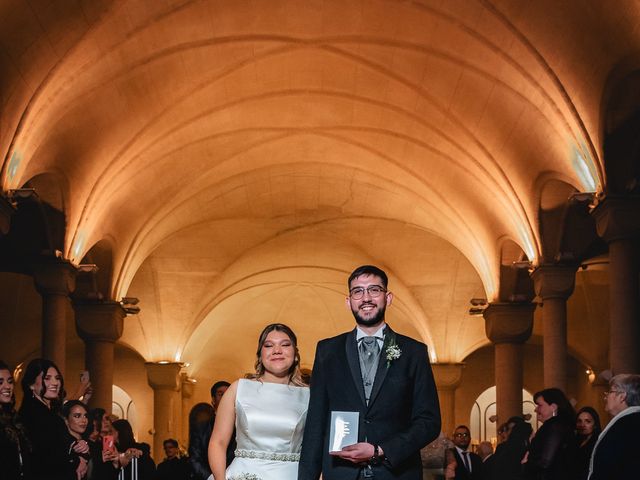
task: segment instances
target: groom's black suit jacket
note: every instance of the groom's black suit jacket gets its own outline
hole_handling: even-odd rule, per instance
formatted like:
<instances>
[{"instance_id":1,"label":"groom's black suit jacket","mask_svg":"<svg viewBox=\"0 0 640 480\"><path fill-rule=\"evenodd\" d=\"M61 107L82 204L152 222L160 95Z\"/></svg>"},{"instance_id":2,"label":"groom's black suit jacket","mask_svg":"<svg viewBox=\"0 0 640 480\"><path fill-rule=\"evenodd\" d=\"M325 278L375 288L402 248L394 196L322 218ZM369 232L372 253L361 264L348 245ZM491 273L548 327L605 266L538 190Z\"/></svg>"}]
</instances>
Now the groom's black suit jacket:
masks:
<instances>
[{"instance_id":1,"label":"groom's black suit jacket","mask_svg":"<svg viewBox=\"0 0 640 480\"><path fill-rule=\"evenodd\" d=\"M311 380L310 399L299 467L298 480L317 480L321 471L325 480L353 480L357 478L362 467L328 454L331 411L356 411L360 413L359 440L380 445L385 454L385 462L373 468L375 480L419 480L423 477L419 450L437 437L441 428L439 403L426 345L394 332L387 326L384 344L382 349L369 405L365 405L365 400L356 339L356 330L318 342ZM395 343L402 352L398 359L387 361L386 350L390 343Z\"/></svg>"}]
</instances>

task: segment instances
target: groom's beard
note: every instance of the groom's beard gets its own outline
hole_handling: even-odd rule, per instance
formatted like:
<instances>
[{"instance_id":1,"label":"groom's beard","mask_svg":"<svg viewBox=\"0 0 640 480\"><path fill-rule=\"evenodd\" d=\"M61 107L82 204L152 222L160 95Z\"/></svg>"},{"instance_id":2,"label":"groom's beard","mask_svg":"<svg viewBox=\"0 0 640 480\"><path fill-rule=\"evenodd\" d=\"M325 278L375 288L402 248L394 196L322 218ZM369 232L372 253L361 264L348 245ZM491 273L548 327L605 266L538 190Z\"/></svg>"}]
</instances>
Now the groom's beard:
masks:
<instances>
[{"instance_id":1,"label":"groom's beard","mask_svg":"<svg viewBox=\"0 0 640 480\"><path fill-rule=\"evenodd\" d=\"M357 323L362 326L367 327L373 326L379 323L384 320L386 307L380 307L374 317L368 318L364 318L360 316L360 312L359 308L353 309L352 307L352 312Z\"/></svg>"}]
</instances>

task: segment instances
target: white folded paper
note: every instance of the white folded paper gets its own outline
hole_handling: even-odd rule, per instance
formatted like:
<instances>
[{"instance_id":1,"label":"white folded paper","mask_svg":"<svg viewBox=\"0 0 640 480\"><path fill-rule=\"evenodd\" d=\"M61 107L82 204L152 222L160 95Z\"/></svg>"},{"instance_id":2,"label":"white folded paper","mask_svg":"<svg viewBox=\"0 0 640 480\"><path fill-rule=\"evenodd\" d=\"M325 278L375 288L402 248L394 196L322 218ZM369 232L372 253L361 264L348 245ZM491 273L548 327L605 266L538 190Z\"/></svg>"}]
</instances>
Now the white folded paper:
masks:
<instances>
[{"instance_id":1,"label":"white folded paper","mask_svg":"<svg viewBox=\"0 0 640 480\"><path fill-rule=\"evenodd\" d=\"M358 442L359 412L331 411L331 423L330 434L329 451L334 452L342 450L346 446L352 445Z\"/></svg>"}]
</instances>

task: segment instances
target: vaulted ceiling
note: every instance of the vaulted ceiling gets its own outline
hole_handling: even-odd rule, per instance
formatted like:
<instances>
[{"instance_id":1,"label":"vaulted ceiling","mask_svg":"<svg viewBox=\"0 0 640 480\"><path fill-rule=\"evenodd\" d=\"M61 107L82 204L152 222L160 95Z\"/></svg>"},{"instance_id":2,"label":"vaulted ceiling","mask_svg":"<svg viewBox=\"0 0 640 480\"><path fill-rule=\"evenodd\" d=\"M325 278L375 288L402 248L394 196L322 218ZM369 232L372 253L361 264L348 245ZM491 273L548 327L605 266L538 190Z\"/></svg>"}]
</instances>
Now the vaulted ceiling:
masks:
<instances>
[{"instance_id":1,"label":"vaulted ceiling","mask_svg":"<svg viewBox=\"0 0 640 480\"><path fill-rule=\"evenodd\" d=\"M122 340L150 360L198 360L195 370L252 357L253 339L262 326L276 320L291 324L301 337L308 364L316 339L347 329L352 324L343 302L347 274L360 263L376 263L389 271L397 300L389 320L401 330L427 342L438 361L459 361L487 341L482 322L466 314L470 297L498 297L502 246L511 241L535 264L543 251L538 218L542 190L551 180L578 191L601 191L606 183L602 150L603 101L609 78L640 46L640 4L634 0L604 1L421 1L361 0L287 1L121 0L65 1L5 0L0 6L0 53L2 182L5 191L38 180L40 196L66 212L65 257L78 264L99 241L112 255L108 297L136 296L141 299L142 314L128 320ZM221 342L221 335L246 342Z\"/></svg>"}]
</instances>

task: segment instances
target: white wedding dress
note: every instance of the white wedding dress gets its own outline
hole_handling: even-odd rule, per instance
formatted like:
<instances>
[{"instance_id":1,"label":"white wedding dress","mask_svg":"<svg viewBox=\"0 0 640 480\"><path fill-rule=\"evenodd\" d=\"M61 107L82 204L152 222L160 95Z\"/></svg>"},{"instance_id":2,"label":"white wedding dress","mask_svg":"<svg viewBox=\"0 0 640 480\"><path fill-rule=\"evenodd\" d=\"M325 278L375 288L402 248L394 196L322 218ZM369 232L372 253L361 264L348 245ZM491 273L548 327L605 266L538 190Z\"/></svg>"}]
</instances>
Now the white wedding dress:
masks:
<instances>
[{"instance_id":1,"label":"white wedding dress","mask_svg":"<svg viewBox=\"0 0 640 480\"><path fill-rule=\"evenodd\" d=\"M309 399L309 388L241 379L238 383L236 398L236 435L237 447L234 460L226 470L226 480L296 480L301 447Z\"/></svg>"}]
</instances>

